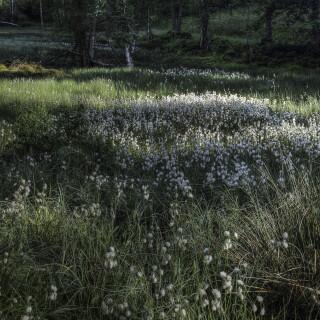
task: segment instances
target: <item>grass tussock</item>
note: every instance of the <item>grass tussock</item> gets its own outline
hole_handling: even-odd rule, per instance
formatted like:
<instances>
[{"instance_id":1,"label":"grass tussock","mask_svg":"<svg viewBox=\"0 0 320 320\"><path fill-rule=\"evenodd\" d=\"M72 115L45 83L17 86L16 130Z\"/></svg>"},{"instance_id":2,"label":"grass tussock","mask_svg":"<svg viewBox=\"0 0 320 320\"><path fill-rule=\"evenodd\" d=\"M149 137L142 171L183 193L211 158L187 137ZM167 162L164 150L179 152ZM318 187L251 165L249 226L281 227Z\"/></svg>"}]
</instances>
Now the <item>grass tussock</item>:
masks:
<instances>
[{"instance_id":1,"label":"grass tussock","mask_svg":"<svg viewBox=\"0 0 320 320\"><path fill-rule=\"evenodd\" d=\"M234 253L231 259L235 261L244 257L250 266L255 266L256 271L252 279L265 290L266 294L272 296L269 302L272 305L278 305L286 300L286 304L278 315L285 318L291 318L298 317L305 310L310 311L310 319L319 317L319 310L315 307L319 302L319 291L320 275L317 267L320 261L318 249L320 242L319 231L320 226L319 193L318 180L312 180L307 172L302 172L296 177L291 177L289 185L285 189L277 187L271 177L266 187L258 194L249 195L250 201L241 207L235 198L230 198L231 208L236 208L226 223L235 226L240 226L236 229L241 236Z\"/></svg>"}]
</instances>

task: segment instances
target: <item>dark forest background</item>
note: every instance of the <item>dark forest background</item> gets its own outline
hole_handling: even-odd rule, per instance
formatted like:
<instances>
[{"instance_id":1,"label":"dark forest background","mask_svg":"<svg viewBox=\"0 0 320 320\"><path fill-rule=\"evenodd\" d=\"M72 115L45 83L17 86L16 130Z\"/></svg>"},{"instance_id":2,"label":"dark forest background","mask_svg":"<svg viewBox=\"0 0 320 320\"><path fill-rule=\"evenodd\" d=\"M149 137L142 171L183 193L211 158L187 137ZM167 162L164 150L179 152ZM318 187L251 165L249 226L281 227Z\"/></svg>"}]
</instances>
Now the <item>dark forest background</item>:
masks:
<instances>
[{"instance_id":1,"label":"dark forest background","mask_svg":"<svg viewBox=\"0 0 320 320\"><path fill-rule=\"evenodd\" d=\"M249 64L272 67L283 67L293 69L303 67L319 67L320 61L319 0L182 0L154 1L114 0L1 0L0 5L0 37L2 44L0 51L0 59L7 61L16 59L27 58L53 64L79 64L83 66L96 65L131 65L180 64L194 66L210 66L219 63ZM42 42L44 53L37 44L32 52L33 42Z\"/></svg>"}]
</instances>

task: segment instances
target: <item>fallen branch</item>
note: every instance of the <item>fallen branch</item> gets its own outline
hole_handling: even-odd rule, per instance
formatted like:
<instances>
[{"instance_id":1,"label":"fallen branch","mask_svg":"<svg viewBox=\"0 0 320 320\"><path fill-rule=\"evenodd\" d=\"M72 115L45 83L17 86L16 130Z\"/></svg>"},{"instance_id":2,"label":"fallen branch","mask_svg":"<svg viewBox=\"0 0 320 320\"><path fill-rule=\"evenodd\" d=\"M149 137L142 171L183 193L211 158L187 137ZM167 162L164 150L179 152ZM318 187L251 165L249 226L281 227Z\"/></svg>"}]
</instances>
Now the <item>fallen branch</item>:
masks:
<instances>
[{"instance_id":1,"label":"fallen branch","mask_svg":"<svg viewBox=\"0 0 320 320\"><path fill-rule=\"evenodd\" d=\"M17 27L19 27L19 25L14 23L3 21L0 20L1 25L2 24L6 24L11 25Z\"/></svg>"},{"instance_id":2,"label":"fallen branch","mask_svg":"<svg viewBox=\"0 0 320 320\"><path fill-rule=\"evenodd\" d=\"M64 56L67 56L69 54L80 56L81 54L75 51L69 50L58 56L52 60L45 63L44 66L46 66L51 63ZM99 65L105 67L112 67L115 65L109 64L107 64L100 61L94 60L90 58L89 59L89 60L92 64L97 65Z\"/></svg>"},{"instance_id":3,"label":"fallen branch","mask_svg":"<svg viewBox=\"0 0 320 320\"><path fill-rule=\"evenodd\" d=\"M112 67L115 65L111 64L106 64L100 61L99 61L89 58L89 61L93 64L99 65L105 67ZM73 51L69 51L69 53L79 56L81 56L81 54L77 52Z\"/></svg>"},{"instance_id":4,"label":"fallen branch","mask_svg":"<svg viewBox=\"0 0 320 320\"><path fill-rule=\"evenodd\" d=\"M71 52L69 51L67 51L62 54L58 56L52 60L45 63L44 66L46 66L51 63L64 56L65 56Z\"/></svg>"},{"instance_id":5,"label":"fallen branch","mask_svg":"<svg viewBox=\"0 0 320 320\"><path fill-rule=\"evenodd\" d=\"M90 59L90 63L91 62L94 64L99 65L105 67L114 67L114 65L112 64L107 64L100 61Z\"/></svg>"}]
</instances>

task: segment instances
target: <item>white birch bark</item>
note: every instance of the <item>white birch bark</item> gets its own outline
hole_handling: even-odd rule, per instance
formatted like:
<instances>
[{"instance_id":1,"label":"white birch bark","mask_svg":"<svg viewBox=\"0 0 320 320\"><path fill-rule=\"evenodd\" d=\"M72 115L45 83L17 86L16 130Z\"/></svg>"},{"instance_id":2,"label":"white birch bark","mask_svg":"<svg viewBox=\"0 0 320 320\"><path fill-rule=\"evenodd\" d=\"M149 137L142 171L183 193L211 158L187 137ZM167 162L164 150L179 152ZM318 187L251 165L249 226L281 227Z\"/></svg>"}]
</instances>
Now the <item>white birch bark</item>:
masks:
<instances>
[{"instance_id":1,"label":"white birch bark","mask_svg":"<svg viewBox=\"0 0 320 320\"><path fill-rule=\"evenodd\" d=\"M132 49L130 45L128 44L126 44L125 47L125 52L127 67L134 67L134 65L132 55Z\"/></svg>"}]
</instances>

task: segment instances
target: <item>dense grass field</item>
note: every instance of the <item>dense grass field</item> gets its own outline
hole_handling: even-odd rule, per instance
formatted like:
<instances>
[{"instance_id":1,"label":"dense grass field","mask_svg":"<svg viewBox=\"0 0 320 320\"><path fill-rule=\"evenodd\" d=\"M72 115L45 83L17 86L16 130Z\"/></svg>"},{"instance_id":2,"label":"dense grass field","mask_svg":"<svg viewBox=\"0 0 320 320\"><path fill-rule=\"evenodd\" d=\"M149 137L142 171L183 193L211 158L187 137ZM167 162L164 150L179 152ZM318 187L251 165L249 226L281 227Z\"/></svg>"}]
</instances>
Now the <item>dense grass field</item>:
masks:
<instances>
[{"instance_id":1,"label":"dense grass field","mask_svg":"<svg viewBox=\"0 0 320 320\"><path fill-rule=\"evenodd\" d=\"M202 70L180 68L172 69L75 69L67 71L57 77L0 79L0 283L1 287L0 308L2 319L298 319L316 319L320 317L320 251L320 187L319 180L320 150L319 75L313 71L303 73L259 71L226 72L220 69Z\"/></svg>"}]
</instances>

